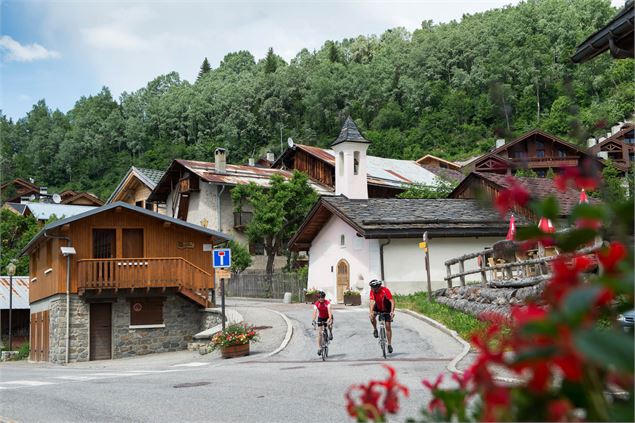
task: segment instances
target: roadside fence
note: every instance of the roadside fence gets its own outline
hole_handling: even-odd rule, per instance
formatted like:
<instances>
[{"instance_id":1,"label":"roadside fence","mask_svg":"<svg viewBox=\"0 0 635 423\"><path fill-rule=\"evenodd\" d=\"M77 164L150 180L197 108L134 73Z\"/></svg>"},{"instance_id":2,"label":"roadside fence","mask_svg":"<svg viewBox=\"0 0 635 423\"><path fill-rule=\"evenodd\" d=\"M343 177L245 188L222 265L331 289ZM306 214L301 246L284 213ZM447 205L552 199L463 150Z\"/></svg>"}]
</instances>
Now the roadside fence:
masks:
<instances>
[{"instance_id":1,"label":"roadside fence","mask_svg":"<svg viewBox=\"0 0 635 423\"><path fill-rule=\"evenodd\" d=\"M282 272L269 275L264 272L252 272L246 271L239 274L233 274L230 280L226 282L226 296L231 297L270 298L282 300L286 292L292 293L292 302L299 302L303 297L303 292L307 285L306 278L301 277L299 274Z\"/></svg>"}]
</instances>

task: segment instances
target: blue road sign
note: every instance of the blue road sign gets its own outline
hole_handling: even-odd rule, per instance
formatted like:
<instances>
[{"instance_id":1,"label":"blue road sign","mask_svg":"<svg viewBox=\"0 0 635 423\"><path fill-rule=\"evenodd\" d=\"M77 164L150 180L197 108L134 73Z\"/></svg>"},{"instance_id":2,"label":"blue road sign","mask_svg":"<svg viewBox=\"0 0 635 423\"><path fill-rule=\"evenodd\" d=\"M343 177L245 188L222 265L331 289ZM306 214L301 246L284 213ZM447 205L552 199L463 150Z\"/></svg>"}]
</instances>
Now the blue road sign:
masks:
<instances>
[{"instance_id":1,"label":"blue road sign","mask_svg":"<svg viewBox=\"0 0 635 423\"><path fill-rule=\"evenodd\" d=\"M226 268L231 267L231 249L213 249L213 268Z\"/></svg>"}]
</instances>

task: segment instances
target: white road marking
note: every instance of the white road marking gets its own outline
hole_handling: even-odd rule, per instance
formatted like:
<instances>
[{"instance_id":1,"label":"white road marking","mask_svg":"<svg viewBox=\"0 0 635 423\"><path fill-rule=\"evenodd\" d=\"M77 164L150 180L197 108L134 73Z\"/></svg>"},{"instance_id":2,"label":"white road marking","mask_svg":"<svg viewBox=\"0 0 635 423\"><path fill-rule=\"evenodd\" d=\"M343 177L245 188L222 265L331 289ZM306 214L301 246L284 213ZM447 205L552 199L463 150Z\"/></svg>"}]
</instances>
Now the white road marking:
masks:
<instances>
[{"instance_id":1,"label":"white road marking","mask_svg":"<svg viewBox=\"0 0 635 423\"><path fill-rule=\"evenodd\" d=\"M70 376L59 376L54 378L57 379L61 379L66 380L79 381L92 380L99 379L99 377L89 376L72 375Z\"/></svg>"},{"instance_id":2,"label":"white road marking","mask_svg":"<svg viewBox=\"0 0 635 423\"><path fill-rule=\"evenodd\" d=\"M15 381L1 382L4 384L20 385L29 386L38 386L55 384L52 382L35 381L29 380L19 380Z\"/></svg>"},{"instance_id":3,"label":"white road marking","mask_svg":"<svg viewBox=\"0 0 635 423\"><path fill-rule=\"evenodd\" d=\"M196 367L205 366L211 364L208 362L189 362L191 363L187 363L174 365L171 367Z\"/></svg>"}]
</instances>

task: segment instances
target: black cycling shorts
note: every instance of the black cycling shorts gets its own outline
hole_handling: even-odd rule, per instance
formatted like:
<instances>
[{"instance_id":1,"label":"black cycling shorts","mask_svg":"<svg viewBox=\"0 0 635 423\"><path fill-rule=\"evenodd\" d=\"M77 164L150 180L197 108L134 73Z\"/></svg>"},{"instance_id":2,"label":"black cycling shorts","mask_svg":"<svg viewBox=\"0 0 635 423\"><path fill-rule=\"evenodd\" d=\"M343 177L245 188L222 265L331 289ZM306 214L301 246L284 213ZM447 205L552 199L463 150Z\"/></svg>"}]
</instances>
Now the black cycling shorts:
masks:
<instances>
[{"instance_id":1,"label":"black cycling shorts","mask_svg":"<svg viewBox=\"0 0 635 423\"><path fill-rule=\"evenodd\" d=\"M392 305L389 299L384 298L383 305L383 310L379 310L377 303L374 304L373 311L376 313L390 313L392 308ZM390 322L392 321L391 316L387 315L385 321Z\"/></svg>"},{"instance_id":2,"label":"black cycling shorts","mask_svg":"<svg viewBox=\"0 0 635 423\"><path fill-rule=\"evenodd\" d=\"M317 317L317 323L324 323L328 321L328 317L323 318L321 317Z\"/></svg>"}]
</instances>

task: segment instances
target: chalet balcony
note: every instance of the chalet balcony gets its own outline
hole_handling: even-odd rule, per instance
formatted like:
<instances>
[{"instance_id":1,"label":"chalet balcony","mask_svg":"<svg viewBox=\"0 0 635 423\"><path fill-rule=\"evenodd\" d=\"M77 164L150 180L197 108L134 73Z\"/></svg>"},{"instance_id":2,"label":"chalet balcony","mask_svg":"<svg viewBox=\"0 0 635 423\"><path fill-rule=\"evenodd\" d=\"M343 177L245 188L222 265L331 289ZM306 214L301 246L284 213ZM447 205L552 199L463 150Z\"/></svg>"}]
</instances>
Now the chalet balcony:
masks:
<instances>
[{"instance_id":1,"label":"chalet balcony","mask_svg":"<svg viewBox=\"0 0 635 423\"><path fill-rule=\"evenodd\" d=\"M251 212L234 212L234 228L238 230L244 230L249 223L251 222L253 215Z\"/></svg>"},{"instance_id":2,"label":"chalet balcony","mask_svg":"<svg viewBox=\"0 0 635 423\"><path fill-rule=\"evenodd\" d=\"M515 158L509 159L514 163L531 163L533 167L561 167L578 166L580 158L579 156L567 156L557 157L531 157Z\"/></svg>"},{"instance_id":3,"label":"chalet balcony","mask_svg":"<svg viewBox=\"0 0 635 423\"><path fill-rule=\"evenodd\" d=\"M127 258L105 259L84 259L78 261L78 291L110 289L173 288L194 292L203 293L214 287L212 274L179 257L175 258Z\"/></svg>"}]
</instances>

